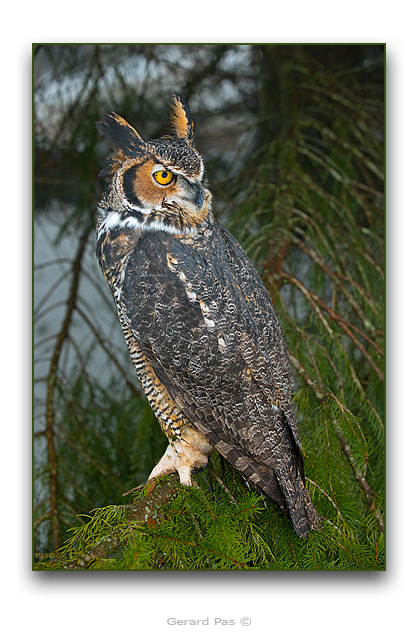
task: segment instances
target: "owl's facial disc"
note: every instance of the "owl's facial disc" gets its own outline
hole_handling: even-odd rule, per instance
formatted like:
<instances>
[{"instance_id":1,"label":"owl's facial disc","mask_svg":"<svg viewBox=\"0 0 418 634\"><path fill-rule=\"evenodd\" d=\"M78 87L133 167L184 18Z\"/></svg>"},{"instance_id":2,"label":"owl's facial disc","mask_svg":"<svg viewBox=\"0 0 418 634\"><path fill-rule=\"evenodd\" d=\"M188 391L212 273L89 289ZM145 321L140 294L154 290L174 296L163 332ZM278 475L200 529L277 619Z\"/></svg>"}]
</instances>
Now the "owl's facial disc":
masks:
<instances>
[{"instance_id":1,"label":"owl's facial disc","mask_svg":"<svg viewBox=\"0 0 418 634\"><path fill-rule=\"evenodd\" d=\"M196 180L192 181L178 173L176 176L176 186L170 188L164 200L163 206L178 205L183 209L185 209L191 213L198 212L201 210L204 200L204 190L200 183Z\"/></svg>"},{"instance_id":2,"label":"owl's facial disc","mask_svg":"<svg viewBox=\"0 0 418 634\"><path fill-rule=\"evenodd\" d=\"M200 178L193 176L189 177L184 175L179 168L149 159L126 169L123 178L123 189L128 202L144 213L148 214L155 211L177 215L198 214L204 205L206 191L200 182Z\"/></svg>"},{"instance_id":3,"label":"owl's facial disc","mask_svg":"<svg viewBox=\"0 0 418 634\"><path fill-rule=\"evenodd\" d=\"M202 208L204 197L202 187L197 179L190 179L186 177L174 167L167 167L162 164L158 163L152 167L150 174L163 195L162 206L169 208L173 205L179 205L183 208L188 206L191 212L190 203L195 206L198 212Z\"/></svg>"}]
</instances>

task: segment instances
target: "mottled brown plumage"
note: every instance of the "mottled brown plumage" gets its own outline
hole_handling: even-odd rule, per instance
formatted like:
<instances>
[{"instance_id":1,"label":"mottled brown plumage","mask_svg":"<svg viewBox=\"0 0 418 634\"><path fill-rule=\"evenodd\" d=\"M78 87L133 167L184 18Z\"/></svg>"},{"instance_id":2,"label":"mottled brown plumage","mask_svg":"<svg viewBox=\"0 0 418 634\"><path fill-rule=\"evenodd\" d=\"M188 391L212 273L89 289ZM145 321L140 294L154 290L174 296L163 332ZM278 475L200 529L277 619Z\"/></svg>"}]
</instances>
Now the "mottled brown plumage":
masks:
<instances>
[{"instance_id":1,"label":"mottled brown plumage","mask_svg":"<svg viewBox=\"0 0 418 634\"><path fill-rule=\"evenodd\" d=\"M291 399L293 381L286 346L267 291L249 259L237 241L214 218L202 160L194 146L194 126L187 104L181 95L175 93L172 117L176 137L144 142L137 132L118 115L105 115L98 125L116 152L109 162L107 188L98 206L97 253L102 270L112 292L124 334L138 377L169 443L166 453L150 475L150 479L177 470L182 484L191 485L191 471L206 467L208 455L215 449L241 473L248 482L274 500L292 521L298 536L305 537L311 528L318 528L318 517L305 487L301 441Z\"/></svg>"}]
</instances>

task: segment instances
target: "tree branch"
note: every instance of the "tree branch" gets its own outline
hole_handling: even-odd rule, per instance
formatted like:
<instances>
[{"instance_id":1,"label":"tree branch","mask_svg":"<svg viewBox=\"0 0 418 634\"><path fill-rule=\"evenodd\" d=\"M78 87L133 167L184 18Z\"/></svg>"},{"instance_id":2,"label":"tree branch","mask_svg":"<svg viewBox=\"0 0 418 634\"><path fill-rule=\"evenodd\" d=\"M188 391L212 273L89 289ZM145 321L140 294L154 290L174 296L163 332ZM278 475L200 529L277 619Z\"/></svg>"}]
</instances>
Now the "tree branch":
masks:
<instances>
[{"instance_id":1,"label":"tree branch","mask_svg":"<svg viewBox=\"0 0 418 634\"><path fill-rule=\"evenodd\" d=\"M90 226L81 237L78 250L73 265L73 274L71 287L67 302L67 310L64 319L52 356L48 374L46 404L46 427L45 434L47 442L47 446L49 469L49 491L51 520L54 549L56 550L60 547L59 524L58 497L58 472L57 459L54 440L54 426L55 420L54 397L57 381L57 377L59 361L63 345L68 335L71 320L75 305L81 269L81 261L91 229Z\"/></svg>"},{"instance_id":2,"label":"tree branch","mask_svg":"<svg viewBox=\"0 0 418 634\"><path fill-rule=\"evenodd\" d=\"M341 445L342 450L348 461L353 471L355 477L365 496L367 503L373 514L380 531L384 533L384 521L381 512L375 505L375 499L376 495L367 482L365 477L357 467L349 444L340 430L337 422L333 419L334 429Z\"/></svg>"}]
</instances>

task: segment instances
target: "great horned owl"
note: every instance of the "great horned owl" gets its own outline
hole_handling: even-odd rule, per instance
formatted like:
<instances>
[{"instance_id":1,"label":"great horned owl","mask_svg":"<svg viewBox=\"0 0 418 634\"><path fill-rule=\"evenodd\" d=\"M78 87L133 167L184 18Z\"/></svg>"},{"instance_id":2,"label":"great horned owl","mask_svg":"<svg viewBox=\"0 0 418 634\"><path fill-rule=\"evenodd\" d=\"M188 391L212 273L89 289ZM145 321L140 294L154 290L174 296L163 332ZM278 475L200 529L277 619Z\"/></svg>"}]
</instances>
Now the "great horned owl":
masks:
<instances>
[{"instance_id":1,"label":"great horned owl","mask_svg":"<svg viewBox=\"0 0 418 634\"><path fill-rule=\"evenodd\" d=\"M118 114L104 115L98 127L115 151L107 168L107 186L98 206L97 254L103 274L110 287L126 341L141 385L169 442L166 452L150 474L149 480L170 472L177 472L182 484L191 485L191 472L205 468L210 452L217 450L249 483L275 501L291 520L298 535L306 538L310 528L318 528L318 517L305 486L301 441L291 399L293 382L287 350L270 298L252 263L234 237L216 221L211 209L212 197L206 180L203 160L195 148L194 125L188 105L181 94L175 93L171 116L175 136L146 141Z\"/></svg>"}]
</instances>

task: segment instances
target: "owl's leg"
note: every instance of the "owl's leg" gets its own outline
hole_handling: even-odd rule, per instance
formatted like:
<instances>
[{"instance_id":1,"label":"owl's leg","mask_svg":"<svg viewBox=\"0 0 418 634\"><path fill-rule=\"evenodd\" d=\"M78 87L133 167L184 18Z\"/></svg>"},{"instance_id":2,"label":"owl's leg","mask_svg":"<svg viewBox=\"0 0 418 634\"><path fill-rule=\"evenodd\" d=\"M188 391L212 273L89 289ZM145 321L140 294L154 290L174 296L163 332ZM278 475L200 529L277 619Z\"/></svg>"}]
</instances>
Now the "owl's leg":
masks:
<instances>
[{"instance_id":1,"label":"owl's leg","mask_svg":"<svg viewBox=\"0 0 418 634\"><path fill-rule=\"evenodd\" d=\"M148 481L165 474L177 472L179 476L181 485L192 486L191 473L200 469L204 469L207 465L208 457L213 450L213 448L199 432L188 426L186 426L182 433L181 439L175 441L169 444L163 456L154 468L149 476Z\"/></svg>"}]
</instances>

